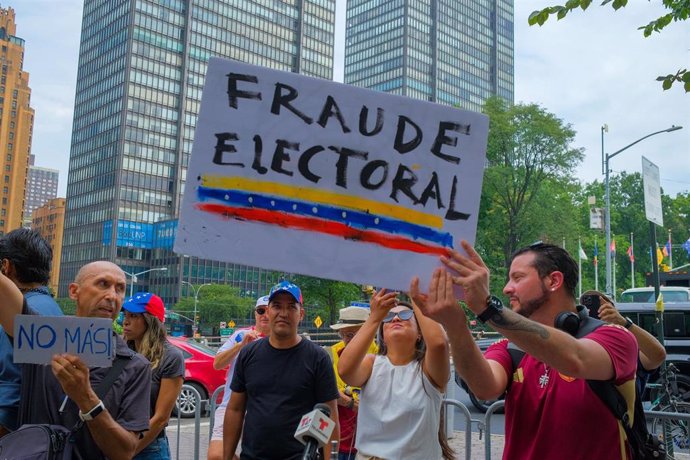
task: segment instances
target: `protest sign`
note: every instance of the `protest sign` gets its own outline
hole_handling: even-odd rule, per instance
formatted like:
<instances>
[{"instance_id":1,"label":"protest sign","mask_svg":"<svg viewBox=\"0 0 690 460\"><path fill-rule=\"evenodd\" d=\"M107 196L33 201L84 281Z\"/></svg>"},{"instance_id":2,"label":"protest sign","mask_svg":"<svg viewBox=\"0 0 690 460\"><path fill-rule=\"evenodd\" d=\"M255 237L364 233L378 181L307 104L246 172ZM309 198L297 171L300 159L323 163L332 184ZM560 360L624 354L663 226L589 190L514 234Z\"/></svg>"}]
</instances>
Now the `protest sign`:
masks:
<instances>
[{"instance_id":1,"label":"protest sign","mask_svg":"<svg viewBox=\"0 0 690 460\"><path fill-rule=\"evenodd\" d=\"M115 347L112 329L112 320L100 318L84 318L68 316L55 317L32 315L16 315L14 322L14 363L50 364L53 355L57 354L68 353L79 356L86 365L91 366L110 367L115 354Z\"/></svg>"},{"instance_id":2,"label":"protest sign","mask_svg":"<svg viewBox=\"0 0 690 460\"><path fill-rule=\"evenodd\" d=\"M448 249L458 247L462 238L474 243L486 150L488 118L481 114L323 80L212 57L209 63L175 244L175 252L280 271L406 290L413 275L421 275L423 285Z\"/></svg>"}]
</instances>

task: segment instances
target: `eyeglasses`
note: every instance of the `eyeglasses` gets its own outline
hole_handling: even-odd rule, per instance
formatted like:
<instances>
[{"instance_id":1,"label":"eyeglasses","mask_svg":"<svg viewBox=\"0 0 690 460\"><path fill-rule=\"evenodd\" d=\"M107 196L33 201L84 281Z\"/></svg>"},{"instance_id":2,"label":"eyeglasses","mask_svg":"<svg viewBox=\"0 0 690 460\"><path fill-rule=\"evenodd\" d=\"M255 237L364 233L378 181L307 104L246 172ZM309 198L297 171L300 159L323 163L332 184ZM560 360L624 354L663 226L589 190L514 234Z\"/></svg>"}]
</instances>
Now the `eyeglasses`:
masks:
<instances>
[{"instance_id":1,"label":"eyeglasses","mask_svg":"<svg viewBox=\"0 0 690 460\"><path fill-rule=\"evenodd\" d=\"M343 338L347 338L351 339L352 338L356 335L356 331L351 331L345 332L343 331L339 331L339 335Z\"/></svg>"},{"instance_id":2,"label":"eyeglasses","mask_svg":"<svg viewBox=\"0 0 690 460\"><path fill-rule=\"evenodd\" d=\"M413 311L408 309L407 309L396 312L391 312L393 311L388 312L386 316L383 320L383 323L388 323L392 321L396 316L402 321L406 321L410 320L413 316Z\"/></svg>"},{"instance_id":3,"label":"eyeglasses","mask_svg":"<svg viewBox=\"0 0 690 460\"><path fill-rule=\"evenodd\" d=\"M265 307L259 307L255 309L255 311L259 316L263 315L267 312L267 308Z\"/></svg>"}]
</instances>

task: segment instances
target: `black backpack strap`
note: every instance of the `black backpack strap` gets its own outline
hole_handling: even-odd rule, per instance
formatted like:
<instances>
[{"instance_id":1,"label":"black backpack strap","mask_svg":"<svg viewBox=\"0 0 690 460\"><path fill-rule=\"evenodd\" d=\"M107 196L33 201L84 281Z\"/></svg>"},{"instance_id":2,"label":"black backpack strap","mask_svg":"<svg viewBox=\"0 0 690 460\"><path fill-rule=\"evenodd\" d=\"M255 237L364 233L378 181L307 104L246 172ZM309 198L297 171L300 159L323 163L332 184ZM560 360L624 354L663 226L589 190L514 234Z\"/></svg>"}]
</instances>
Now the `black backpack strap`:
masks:
<instances>
[{"instance_id":1,"label":"black backpack strap","mask_svg":"<svg viewBox=\"0 0 690 460\"><path fill-rule=\"evenodd\" d=\"M113 383L115 382L131 358L129 357L116 356L111 367L104 377L102 381L93 389L101 401L108 392Z\"/></svg>"}]
</instances>

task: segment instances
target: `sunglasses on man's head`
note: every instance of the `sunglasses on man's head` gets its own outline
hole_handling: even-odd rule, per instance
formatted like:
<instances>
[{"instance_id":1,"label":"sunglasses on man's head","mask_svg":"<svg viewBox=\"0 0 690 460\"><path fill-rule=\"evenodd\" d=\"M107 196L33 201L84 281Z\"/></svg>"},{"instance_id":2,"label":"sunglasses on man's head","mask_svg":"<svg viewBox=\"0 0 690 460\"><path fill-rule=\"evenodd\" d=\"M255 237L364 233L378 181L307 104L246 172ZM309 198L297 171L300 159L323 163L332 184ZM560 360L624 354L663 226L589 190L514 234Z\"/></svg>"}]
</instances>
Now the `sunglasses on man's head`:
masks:
<instances>
[{"instance_id":1,"label":"sunglasses on man's head","mask_svg":"<svg viewBox=\"0 0 690 460\"><path fill-rule=\"evenodd\" d=\"M413 316L413 311L408 309L407 309L396 312L391 312L393 311L388 312L386 316L383 320L383 323L388 323L392 321L396 316L402 321L406 321L410 320Z\"/></svg>"},{"instance_id":2,"label":"sunglasses on man's head","mask_svg":"<svg viewBox=\"0 0 690 460\"><path fill-rule=\"evenodd\" d=\"M267 308L265 307L257 307L256 309L255 307L255 312L260 316L265 314L267 310Z\"/></svg>"}]
</instances>

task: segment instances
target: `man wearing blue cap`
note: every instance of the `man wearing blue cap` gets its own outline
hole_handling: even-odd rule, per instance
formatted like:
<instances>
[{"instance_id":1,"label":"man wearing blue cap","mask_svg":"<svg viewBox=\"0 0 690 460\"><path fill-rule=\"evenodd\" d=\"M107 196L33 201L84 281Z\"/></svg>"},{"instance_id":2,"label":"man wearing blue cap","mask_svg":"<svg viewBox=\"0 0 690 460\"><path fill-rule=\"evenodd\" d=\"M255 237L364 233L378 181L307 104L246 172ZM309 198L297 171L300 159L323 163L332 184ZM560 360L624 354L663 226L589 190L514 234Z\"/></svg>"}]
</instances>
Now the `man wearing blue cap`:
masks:
<instances>
[{"instance_id":1,"label":"man wearing blue cap","mask_svg":"<svg viewBox=\"0 0 690 460\"><path fill-rule=\"evenodd\" d=\"M301 458L305 447L293 436L303 415L311 412L316 404L323 403L329 406L331 419L337 424L337 404L338 392L329 357L324 349L298 335L298 324L304 316L301 291L298 286L287 281L282 281L271 289L269 296L268 315L270 334L268 340L253 341L241 351L236 361L234 374L231 385L232 393L225 415L224 426L224 458L231 458L242 435L242 459L275 459L288 460ZM330 448L324 450L325 458L330 458ZM332 437L339 431L335 428Z\"/></svg>"}]
</instances>

